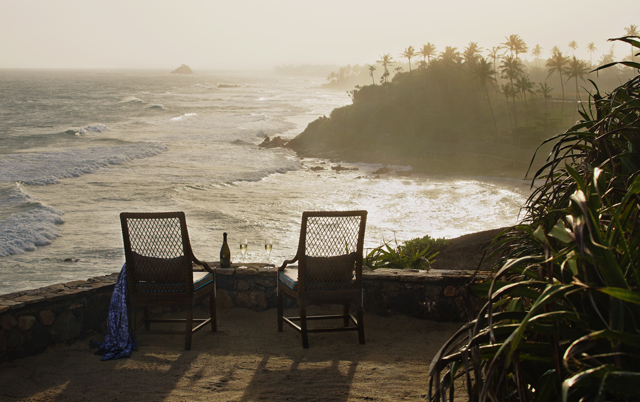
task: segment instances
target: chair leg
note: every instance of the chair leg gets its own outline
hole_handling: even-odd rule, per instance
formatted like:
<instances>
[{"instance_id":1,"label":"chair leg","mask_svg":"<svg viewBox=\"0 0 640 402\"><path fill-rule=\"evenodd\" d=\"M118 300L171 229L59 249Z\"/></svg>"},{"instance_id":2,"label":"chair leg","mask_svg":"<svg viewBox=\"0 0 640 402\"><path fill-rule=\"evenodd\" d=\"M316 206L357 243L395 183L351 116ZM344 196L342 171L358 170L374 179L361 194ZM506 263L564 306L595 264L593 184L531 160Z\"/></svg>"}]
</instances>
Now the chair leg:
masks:
<instances>
[{"instance_id":1,"label":"chair leg","mask_svg":"<svg viewBox=\"0 0 640 402\"><path fill-rule=\"evenodd\" d=\"M363 317L363 309L362 305L357 307L357 312L358 330L359 344L365 344L364 324Z\"/></svg>"},{"instance_id":2,"label":"chair leg","mask_svg":"<svg viewBox=\"0 0 640 402\"><path fill-rule=\"evenodd\" d=\"M343 306L343 313L344 317L343 319L344 327L348 327L350 323L350 316L349 318L350 310L350 305L349 303L345 303Z\"/></svg>"},{"instance_id":3,"label":"chair leg","mask_svg":"<svg viewBox=\"0 0 640 402\"><path fill-rule=\"evenodd\" d=\"M130 331L132 335L132 337L135 337L136 332L137 328L138 308L134 306L131 306L130 311L129 323L130 327Z\"/></svg>"},{"instance_id":4,"label":"chair leg","mask_svg":"<svg viewBox=\"0 0 640 402\"><path fill-rule=\"evenodd\" d=\"M209 303L210 315L212 331L217 333L217 316L216 303L216 299L215 292L209 296Z\"/></svg>"},{"instance_id":5,"label":"chair leg","mask_svg":"<svg viewBox=\"0 0 640 402\"><path fill-rule=\"evenodd\" d=\"M191 350L192 336L192 330L193 328L192 324L193 318L193 305L190 304L187 308L186 324L185 331L185 350Z\"/></svg>"},{"instance_id":6,"label":"chair leg","mask_svg":"<svg viewBox=\"0 0 640 402\"><path fill-rule=\"evenodd\" d=\"M149 307L145 306L143 310L143 319L146 332L150 330L150 321L149 323L150 318Z\"/></svg>"},{"instance_id":7,"label":"chair leg","mask_svg":"<svg viewBox=\"0 0 640 402\"><path fill-rule=\"evenodd\" d=\"M277 300L277 319L278 331L281 332L283 331L283 321L284 323L283 316L283 295L279 292L278 291Z\"/></svg>"},{"instance_id":8,"label":"chair leg","mask_svg":"<svg viewBox=\"0 0 640 402\"><path fill-rule=\"evenodd\" d=\"M303 348L309 348L307 325L306 308L306 306L302 303L301 302L299 311L300 317L300 323L302 339Z\"/></svg>"}]
</instances>

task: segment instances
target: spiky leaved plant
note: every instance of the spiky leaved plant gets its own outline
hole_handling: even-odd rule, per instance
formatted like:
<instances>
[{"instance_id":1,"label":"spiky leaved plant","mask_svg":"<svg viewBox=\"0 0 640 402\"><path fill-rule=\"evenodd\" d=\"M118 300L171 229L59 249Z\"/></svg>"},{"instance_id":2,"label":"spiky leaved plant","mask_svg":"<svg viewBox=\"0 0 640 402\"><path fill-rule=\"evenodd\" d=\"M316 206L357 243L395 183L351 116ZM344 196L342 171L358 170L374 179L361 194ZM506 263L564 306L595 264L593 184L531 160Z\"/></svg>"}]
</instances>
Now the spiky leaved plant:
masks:
<instances>
[{"instance_id":1,"label":"spiky leaved plant","mask_svg":"<svg viewBox=\"0 0 640 402\"><path fill-rule=\"evenodd\" d=\"M603 97L597 89L581 112L582 120L566 132L546 141L554 144L546 163L535 175L534 182L540 183L525 204L526 217L522 223L502 233L493 243L504 254L497 266L492 280L474 288L489 300L475 320L462 327L438 352L430 366L429 398L434 401L454 400L456 393L466 394L464 398L474 401L640 401L640 219L640 77L636 76ZM616 38L639 48L638 37ZM621 62L637 71L640 67L639 63Z\"/></svg>"}]
</instances>

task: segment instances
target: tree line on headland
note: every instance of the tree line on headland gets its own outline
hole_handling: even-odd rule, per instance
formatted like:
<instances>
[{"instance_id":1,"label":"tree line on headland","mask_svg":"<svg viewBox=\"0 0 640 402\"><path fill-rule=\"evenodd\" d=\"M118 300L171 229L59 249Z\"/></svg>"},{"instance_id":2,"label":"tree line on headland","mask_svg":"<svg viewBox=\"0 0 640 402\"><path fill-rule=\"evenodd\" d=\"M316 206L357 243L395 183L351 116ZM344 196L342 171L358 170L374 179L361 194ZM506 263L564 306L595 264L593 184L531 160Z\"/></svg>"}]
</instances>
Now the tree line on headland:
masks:
<instances>
[{"instance_id":1,"label":"tree line on headland","mask_svg":"<svg viewBox=\"0 0 640 402\"><path fill-rule=\"evenodd\" d=\"M348 91L353 104L333 110L329 117L323 117L311 123L300 135L289 142L288 146L303 155L336 157L341 159L398 164L411 164L415 168L477 172L477 168L522 170L527 165L534 150L540 142L574 123L581 108L586 107L587 91L596 88L586 80L592 80L602 90L610 90L638 72L622 65L593 73L593 62L566 55L556 46L541 67L542 48L538 45L530 49L520 35L505 36L505 42L488 50L488 56L482 56L483 49L473 41L461 51L448 45L439 53L435 45L428 43L418 50L409 45L400 56L408 62L399 67L391 54L383 54L375 65L342 67L328 76L331 87L361 79L367 74L369 83ZM599 65L611 63L614 57L612 50L599 61ZM638 35L638 26L632 25L625 29L627 35ZM521 57L529 52L536 58L532 62L524 62ZM591 42L586 47L592 55L596 48ZM568 46L574 51L578 45L573 40ZM629 58L633 61L633 50Z\"/></svg>"}]
</instances>

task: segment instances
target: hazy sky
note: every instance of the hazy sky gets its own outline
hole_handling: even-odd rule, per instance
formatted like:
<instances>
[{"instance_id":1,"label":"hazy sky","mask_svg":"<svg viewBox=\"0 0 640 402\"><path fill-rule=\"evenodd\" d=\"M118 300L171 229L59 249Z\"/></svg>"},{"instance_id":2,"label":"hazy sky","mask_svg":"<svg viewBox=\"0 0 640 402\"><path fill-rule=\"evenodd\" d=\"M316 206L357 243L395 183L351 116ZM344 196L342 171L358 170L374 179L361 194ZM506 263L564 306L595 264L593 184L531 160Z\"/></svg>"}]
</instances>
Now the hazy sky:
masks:
<instances>
[{"instance_id":1,"label":"hazy sky","mask_svg":"<svg viewBox=\"0 0 640 402\"><path fill-rule=\"evenodd\" d=\"M530 47L540 43L545 59L554 45L570 55L568 43L575 39L579 46L576 56L589 60L586 44L593 41L597 47L594 62L612 47L605 39L624 35L624 28L632 24L640 25L639 0L540 0L534 1L506 0L388 0L174 0L0 0L0 68L150 68L173 69L184 63L194 69L268 69L281 64L360 64L376 62L381 54L390 53L396 60L410 44L417 49L431 41L441 52L445 46L454 46L461 50L472 40L486 49L499 45L509 34L519 34ZM617 44L614 51L619 58L630 54L629 45Z\"/></svg>"}]
</instances>

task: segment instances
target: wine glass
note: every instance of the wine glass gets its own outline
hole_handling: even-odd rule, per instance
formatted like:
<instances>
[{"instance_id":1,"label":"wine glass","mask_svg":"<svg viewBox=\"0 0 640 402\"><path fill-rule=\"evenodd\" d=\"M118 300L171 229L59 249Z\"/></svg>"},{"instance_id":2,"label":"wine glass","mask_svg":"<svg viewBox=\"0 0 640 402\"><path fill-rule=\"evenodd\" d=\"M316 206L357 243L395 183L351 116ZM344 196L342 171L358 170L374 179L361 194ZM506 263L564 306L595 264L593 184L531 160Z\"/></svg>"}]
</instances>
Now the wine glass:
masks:
<instances>
[{"instance_id":1,"label":"wine glass","mask_svg":"<svg viewBox=\"0 0 640 402\"><path fill-rule=\"evenodd\" d=\"M245 256L247 252L248 244L247 238L240 241L240 249L242 256L242 261L243 265L245 261Z\"/></svg>"},{"instance_id":2,"label":"wine glass","mask_svg":"<svg viewBox=\"0 0 640 402\"><path fill-rule=\"evenodd\" d=\"M267 267L269 267L273 264L268 263L270 262L270 256L272 249L272 240L271 238L267 238L266 240L265 238L265 251L267 255Z\"/></svg>"}]
</instances>

